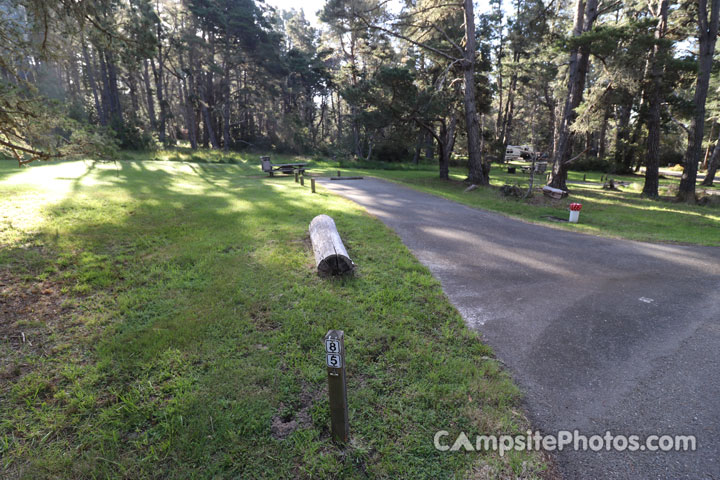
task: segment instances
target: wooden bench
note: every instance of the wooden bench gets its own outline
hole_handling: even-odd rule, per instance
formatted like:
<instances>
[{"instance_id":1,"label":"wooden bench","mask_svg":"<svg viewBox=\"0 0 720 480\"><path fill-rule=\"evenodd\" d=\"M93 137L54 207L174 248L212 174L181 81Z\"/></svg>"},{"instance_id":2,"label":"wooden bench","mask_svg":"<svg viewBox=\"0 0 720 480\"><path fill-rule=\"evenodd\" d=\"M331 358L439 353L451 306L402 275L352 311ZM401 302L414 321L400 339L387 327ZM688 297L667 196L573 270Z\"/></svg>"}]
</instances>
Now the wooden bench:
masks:
<instances>
[{"instance_id":1,"label":"wooden bench","mask_svg":"<svg viewBox=\"0 0 720 480\"><path fill-rule=\"evenodd\" d=\"M291 174L295 173L304 174L306 169L307 163L293 163L273 164L270 160L270 156L261 156L261 163L262 171L267 173L271 176L273 176L275 171L279 171L285 174Z\"/></svg>"}]
</instances>

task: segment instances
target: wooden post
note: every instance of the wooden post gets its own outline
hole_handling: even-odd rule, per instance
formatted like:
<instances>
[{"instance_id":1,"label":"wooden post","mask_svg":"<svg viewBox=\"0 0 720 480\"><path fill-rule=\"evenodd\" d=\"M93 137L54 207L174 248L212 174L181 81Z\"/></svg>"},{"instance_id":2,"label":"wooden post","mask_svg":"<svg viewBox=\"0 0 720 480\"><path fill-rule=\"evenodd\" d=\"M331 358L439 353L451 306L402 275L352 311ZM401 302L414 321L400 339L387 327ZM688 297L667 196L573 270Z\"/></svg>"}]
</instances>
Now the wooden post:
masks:
<instances>
[{"instance_id":1,"label":"wooden post","mask_svg":"<svg viewBox=\"0 0 720 480\"><path fill-rule=\"evenodd\" d=\"M586 174L584 174L583 179L583 181L586 181Z\"/></svg>"},{"instance_id":2,"label":"wooden post","mask_svg":"<svg viewBox=\"0 0 720 480\"><path fill-rule=\"evenodd\" d=\"M299 177L297 172L294 173L295 181L297 184L299 181Z\"/></svg>"},{"instance_id":3,"label":"wooden post","mask_svg":"<svg viewBox=\"0 0 720 480\"><path fill-rule=\"evenodd\" d=\"M347 443L349 439L349 425L347 396L346 373L345 351L344 346L344 332L341 330L329 330L324 338L326 351L326 361L328 376L328 387L332 438L339 443Z\"/></svg>"},{"instance_id":4,"label":"wooden post","mask_svg":"<svg viewBox=\"0 0 720 480\"><path fill-rule=\"evenodd\" d=\"M337 172L337 176L340 177L341 177L341 172L339 169Z\"/></svg>"},{"instance_id":5,"label":"wooden post","mask_svg":"<svg viewBox=\"0 0 720 480\"><path fill-rule=\"evenodd\" d=\"M300 181L300 185L303 186L304 186L304 176L302 175L299 177Z\"/></svg>"},{"instance_id":6,"label":"wooden post","mask_svg":"<svg viewBox=\"0 0 720 480\"><path fill-rule=\"evenodd\" d=\"M314 193L315 193L315 179L313 178L311 178L311 192Z\"/></svg>"}]
</instances>

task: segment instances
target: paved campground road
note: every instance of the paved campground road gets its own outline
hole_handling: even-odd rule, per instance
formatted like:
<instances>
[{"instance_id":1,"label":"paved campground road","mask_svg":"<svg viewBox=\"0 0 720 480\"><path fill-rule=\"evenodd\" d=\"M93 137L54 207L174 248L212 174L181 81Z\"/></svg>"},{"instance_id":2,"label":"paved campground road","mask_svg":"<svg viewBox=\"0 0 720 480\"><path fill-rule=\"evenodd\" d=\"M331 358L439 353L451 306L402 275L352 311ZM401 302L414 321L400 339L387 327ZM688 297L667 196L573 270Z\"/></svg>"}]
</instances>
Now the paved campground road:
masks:
<instances>
[{"instance_id":1,"label":"paved campground road","mask_svg":"<svg viewBox=\"0 0 720 480\"><path fill-rule=\"evenodd\" d=\"M546 433L577 429L586 436L603 433L649 435L696 435L697 452L562 452L557 455L558 466L565 478L667 478L720 479L720 248L653 244L597 237L534 225L456 203L381 180L368 178L356 181L321 181L326 188L356 202L397 232L418 259L440 280L445 292L470 326L480 331L526 393L527 409L535 427Z\"/></svg>"}]
</instances>

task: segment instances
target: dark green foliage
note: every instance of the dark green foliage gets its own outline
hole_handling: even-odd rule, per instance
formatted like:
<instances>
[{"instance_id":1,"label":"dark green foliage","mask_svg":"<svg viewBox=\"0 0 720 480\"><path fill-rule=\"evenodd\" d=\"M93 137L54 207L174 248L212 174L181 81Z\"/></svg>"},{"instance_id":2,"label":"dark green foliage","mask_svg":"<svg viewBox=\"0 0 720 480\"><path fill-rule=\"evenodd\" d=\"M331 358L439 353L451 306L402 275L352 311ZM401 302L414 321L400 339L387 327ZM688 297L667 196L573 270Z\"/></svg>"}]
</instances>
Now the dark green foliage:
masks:
<instances>
[{"instance_id":1,"label":"dark green foliage","mask_svg":"<svg viewBox=\"0 0 720 480\"><path fill-rule=\"evenodd\" d=\"M155 149L155 143L152 137L147 131L143 130L142 125L135 119L131 118L130 120L124 121L113 119L110 124L113 134L117 140L119 148L125 150L134 150L145 151Z\"/></svg>"},{"instance_id":2,"label":"dark green foliage","mask_svg":"<svg viewBox=\"0 0 720 480\"><path fill-rule=\"evenodd\" d=\"M607 158L599 158L588 155L583 155L571 163L571 169L575 171L595 171L607 173L613 171L617 171L617 168L611 160Z\"/></svg>"}]
</instances>

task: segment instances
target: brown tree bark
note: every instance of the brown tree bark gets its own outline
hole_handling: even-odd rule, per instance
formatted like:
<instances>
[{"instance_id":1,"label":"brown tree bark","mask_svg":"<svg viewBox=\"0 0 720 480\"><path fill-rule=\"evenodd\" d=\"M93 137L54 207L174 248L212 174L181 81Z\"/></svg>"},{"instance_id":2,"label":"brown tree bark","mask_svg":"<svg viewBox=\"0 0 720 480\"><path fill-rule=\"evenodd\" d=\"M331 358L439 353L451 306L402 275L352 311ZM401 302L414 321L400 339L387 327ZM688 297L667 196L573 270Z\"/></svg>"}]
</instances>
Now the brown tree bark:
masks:
<instances>
[{"instance_id":1,"label":"brown tree bark","mask_svg":"<svg viewBox=\"0 0 720 480\"><path fill-rule=\"evenodd\" d=\"M576 109L582 101L589 64L589 47L582 45L573 49L570 55L568 92L559 127L558 140L549 185L563 190L567 190L566 182L574 137L571 127L577 116ZM573 33L573 37L578 37L591 29L597 17L598 0L577 0Z\"/></svg>"},{"instance_id":2,"label":"brown tree bark","mask_svg":"<svg viewBox=\"0 0 720 480\"><path fill-rule=\"evenodd\" d=\"M465 44L463 62L464 86L464 103L468 149L468 181L477 185L488 185L489 183L483 163L482 154L480 150L480 132L476 99L475 74L475 67L476 45L473 0L464 0L465 36Z\"/></svg>"},{"instance_id":3,"label":"brown tree bark","mask_svg":"<svg viewBox=\"0 0 720 480\"><path fill-rule=\"evenodd\" d=\"M98 93L97 84L95 79L94 66L88 53L84 38L81 38L82 52L85 64L85 69L88 81L92 90L94 102L99 121L102 126L107 125L107 117L101 105L100 98Z\"/></svg>"},{"instance_id":4,"label":"brown tree bark","mask_svg":"<svg viewBox=\"0 0 720 480\"><path fill-rule=\"evenodd\" d=\"M610 115L610 107L608 106L605 110L601 127L599 134L598 143L597 153L596 157L600 159L604 158L606 151L607 133L607 129L609 121Z\"/></svg>"},{"instance_id":5,"label":"brown tree bark","mask_svg":"<svg viewBox=\"0 0 720 480\"><path fill-rule=\"evenodd\" d=\"M144 72L143 70L143 82L144 82L147 99L147 105L149 118L152 130L157 130L157 121L153 96L152 91L148 66L148 58L143 61Z\"/></svg>"},{"instance_id":6,"label":"brown tree bark","mask_svg":"<svg viewBox=\"0 0 720 480\"><path fill-rule=\"evenodd\" d=\"M719 135L716 142L715 146L708 162L707 171L704 179L700 185L707 186L713 186L713 184L720 161L720 135Z\"/></svg>"},{"instance_id":7,"label":"brown tree bark","mask_svg":"<svg viewBox=\"0 0 720 480\"><path fill-rule=\"evenodd\" d=\"M659 178L661 110L662 95L661 95L664 66L663 57L665 53L660 41L664 38L667 27L668 9L668 0L659 0L657 14L658 20L655 30L654 36L656 43L653 49L650 60L650 91L648 95L648 108L647 123L648 131L645 181L642 193L653 198L658 196Z\"/></svg>"},{"instance_id":8,"label":"brown tree bark","mask_svg":"<svg viewBox=\"0 0 720 480\"><path fill-rule=\"evenodd\" d=\"M705 109L713 58L718 31L718 25L720 9L720 0L710 0L710 12L708 12L708 0L698 0L698 42L699 46L698 65L698 74L694 98L695 112L688 133L688 145L685 156L683 173L678 192L678 200L689 202L696 202L695 193L698 163L701 156L702 142L704 134Z\"/></svg>"},{"instance_id":9,"label":"brown tree bark","mask_svg":"<svg viewBox=\"0 0 720 480\"><path fill-rule=\"evenodd\" d=\"M708 162L710 157L711 151L711 142L709 142L704 155L703 161L700 167L701 170L706 170L708 166ZM711 127L709 137L711 139L715 137L715 130L719 125L717 121L714 121Z\"/></svg>"},{"instance_id":10,"label":"brown tree bark","mask_svg":"<svg viewBox=\"0 0 720 480\"><path fill-rule=\"evenodd\" d=\"M228 153L231 142L230 133L230 105L231 99L230 78L230 68L228 62L224 61L223 70L224 73L222 82L223 90L223 151ZM226 50L226 55L228 54Z\"/></svg>"}]
</instances>

